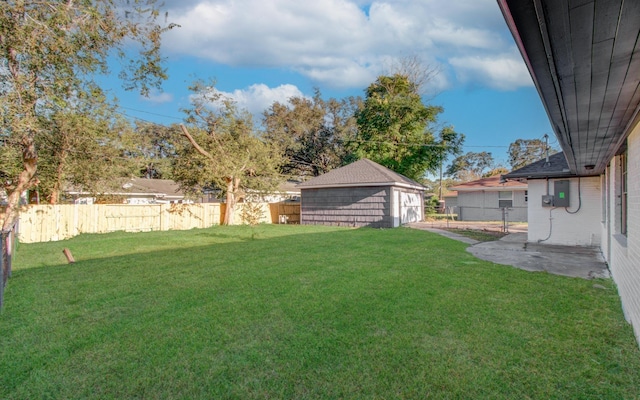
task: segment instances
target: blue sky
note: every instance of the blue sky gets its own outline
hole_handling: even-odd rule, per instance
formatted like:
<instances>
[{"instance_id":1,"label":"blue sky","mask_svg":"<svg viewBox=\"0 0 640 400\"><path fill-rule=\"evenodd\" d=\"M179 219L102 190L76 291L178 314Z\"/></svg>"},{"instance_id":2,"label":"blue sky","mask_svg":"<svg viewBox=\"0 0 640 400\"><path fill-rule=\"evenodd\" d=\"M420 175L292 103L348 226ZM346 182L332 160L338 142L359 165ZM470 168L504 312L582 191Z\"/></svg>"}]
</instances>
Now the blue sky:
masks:
<instances>
[{"instance_id":1,"label":"blue sky","mask_svg":"<svg viewBox=\"0 0 640 400\"><path fill-rule=\"evenodd\" d=\"M440 71L428 84L425 102L445 107L439 122L452 125L466 136L464 151L490 151L496 160L506 163L508 144L519 138L530 139L541 138L546 133L553 137L548 119L520 55L506 26L495 0L313 0L164 0L168 21L180 24L180 28L169 31L164 39L163 53L167 60L169 78L160 90L147 98L121 90L117 79L107 78L105 84L120 101L122 112L131 117L167 124L181 121L180 109L189 106L189 85L195 78L216 80L218 90L235 99L239 105L258 115L275 101L285 102L292 96L312 96L314 88L319 88L325 97L363 96L365 88L401 58L416 57L424 64Z\"/></svg>"}]
</instances>

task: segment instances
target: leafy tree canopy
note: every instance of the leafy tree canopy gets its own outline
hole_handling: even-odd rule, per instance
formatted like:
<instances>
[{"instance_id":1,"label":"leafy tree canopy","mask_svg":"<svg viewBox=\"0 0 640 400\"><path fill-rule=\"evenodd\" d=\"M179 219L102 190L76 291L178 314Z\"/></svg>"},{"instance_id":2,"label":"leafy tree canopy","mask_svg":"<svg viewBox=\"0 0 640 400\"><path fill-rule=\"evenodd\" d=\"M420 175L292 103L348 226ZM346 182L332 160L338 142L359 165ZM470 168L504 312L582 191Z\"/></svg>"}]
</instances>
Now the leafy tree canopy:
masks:
<instances>
[{"instance_id":1,"label":"leafy tree canopy","mask_svg":"<svg viewBox=\"0 0 640 400\"><path fill-rule=\"evenodd\" d=\"M149 179L172 179L171 163L176 154L175 143L174 145L175 133L180 131L180 127L177 125L166 126L153 123L143 122L138 122L134 129L127 131L123 138L124 143L123 148L124 156L130 160L135 164L135 175Z\"/></svg>"},{"instance_id":2,"label":"leafy tree canopy","mask_svg":"<svg viewBox=\"0 0 640 400\"><path fill-rule=\"evenodd\" d=\"M226 203L225 224L233 224L233 217L235 206L244 191L264 192L274 189L281 180L279 169L282 162L282 158L277 148L264 141L256 130L249 112L238 109L233 101L225 98L215 89L214 84L198 81L190 88L194 92L192 108L186 110L188 127L181 125L182 139L176 145L177 155L173 163L173 176L187 194L196 194L205 189L217 189L226 194Z\"/></svg>"},{"instance_id":3,"label":"leafy tree canopy","mask_svg":"<svg viewBox=\"0 0 640 400\"><path fill-rule=\"evenodd\" d=\"M10 227L17 217L17 207L21 193L37 185L40 179L37 174L38 162L37 144L40 137L50 128L45 121L55 114L79 113L78 104L104 99L100 88L94 79L97 73L108 73L108 58L115 55L124 61L120 75L126 89L139 89L144 95L166 78L159 51L162 33L174 25L162 26L156 22L160 14L154 0L111 0L77 1L37 0L26 1L10 0L0 2L0 111L3 123L0 132L3 147L2 156L11 158L2 168L5 189L8 194L8 203L3 229Z\"/></svg>"},{"instance_id":4,"label":"leafy tree canopy","mask_svg":"<svg viewBox=\"0 0 640 400\"><path fill-rule=\"evenodd\" d=\"M381 76L367 88L365 101L356 114L356 119L359 130L356 139L352 144L353 155L357 158L368 158L412 179L419 179L428 171L436 170L448 154L458 152L464 137L455 132L452 127L446 127L439 132L440 140L436 139L437 116L443 111L442 107L423 105L417 86L407 75L396 74L392 76Z\"/></svg>"},{"instance_id":5,"label":"leafy tree canopy","mask_svg":"<svg viewBox=\"0 0 640 400\"><path fill-rule=\"evenodd\" d=\"M512 169L517 169L542 159L546 157L547 147L544 141L537 139L517 139L515 142L511 143L508 150L509 162ZM549 154L554 154L559 152L553 148L549 148Z\"/></svg>"},{"instance_id":6,"label":"leafy tree canopy","mask_svg":"<svg viewBox=\"0 0 640 400\"><path fill-rule=\"evenodd\" d=\"M484 175L486 171L490 170L495 164L492 154L489 152L468 152L455 158L447 168L445 174L455 179L463 182L478 179Z\"/></svg>"},{"instance_id":7,"label":"leafy tree canopy","mask_svg":"<svg viewBox=\"0 0 640 400\"><path fill-rule=\"evenodd\" d=\"M318 176L344 164L346 154L345 141L354 136L357 129L353 115L358 99L350 98L343 100L330 99L326 101L322 99L320 91L316 90L314 98L292 97L287 104L275 103L263 114L264 136L267 141L280 148L285 158L282 168L282 174L297 176Z\"/></svg>"},{"instance_id":8,"label":"leafy tree canopy","mask_svg":"<svg viewBox=\"0 0 640 400\"><path fill-rule=\"evenodd\" d=\"M130 176L134 173L133 164L126 158L122 158L122 135L130 129L130 123L120 118L113 118L113 109L101 102L84 103L88 108L79 108L78 104L73 110L58 110L40 122L44 128L41 134L36 137L36 145L38 149L38 170L40 201L54 204L60 201L62 191L66 184L95 194L110 189L109 184L115 183L113 177Z\"/></svg>"}]
</instances>

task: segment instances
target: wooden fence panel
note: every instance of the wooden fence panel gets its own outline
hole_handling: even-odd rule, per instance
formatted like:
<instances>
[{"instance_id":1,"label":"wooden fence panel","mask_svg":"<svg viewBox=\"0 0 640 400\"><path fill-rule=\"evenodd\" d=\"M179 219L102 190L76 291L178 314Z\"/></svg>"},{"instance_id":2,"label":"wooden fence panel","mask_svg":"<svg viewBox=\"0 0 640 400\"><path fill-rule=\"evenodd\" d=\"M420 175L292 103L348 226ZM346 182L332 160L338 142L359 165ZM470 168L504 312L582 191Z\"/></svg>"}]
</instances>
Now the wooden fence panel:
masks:
<instances>
[{"instance_id":1,"label":"wooden fence panel","mask_svg":"<svg viewBox=\"0 0 640 400\"><path fill-rule=\"evenodd\" d=\"M20 213L19 240L24 243L64 240L85 233L104 233L116 231L126 231L130 232L168 230L186 230L196 228L206 228L220 224L224 216L225 205L218 203L200 203L194 204L125 205L115 204L81 205L32 205ZM288 215L288 223L299 223L300 204L280 203L276 204L260 203L261 223L279 223L278 215ZM235 211L234 217L236 224L246 223L242 217L243 206L241 202Z\"/></svg>"},{"instance_id":2,"label":"wooden fence panel","mask_svg":"<svg viewBox=\"0 0 640 400\"><path fill-rule=\"evenodd\" d=\"M126 231L131 232L165 230L185 230L195 228L206 228L220 223L220 204L214 203L180 205L179 209L172 205L167 204L157 205L123 205L109 204L87 205L32 205L22 212L20 216L19 240L23 243L64 240L83 233L104 233L116 231Z\"/></svg>"},{"instance_id":3,"label":"wooden fence panel","mask_svg":"<svg viewBox=\"0 0 640 400\"><path fill-rule=\"evenodd\" d=\"M270 204L270 212L273 223L300 224L300 203L281 202L279 203L274 203Z\"/></svg>"}]
</instances>

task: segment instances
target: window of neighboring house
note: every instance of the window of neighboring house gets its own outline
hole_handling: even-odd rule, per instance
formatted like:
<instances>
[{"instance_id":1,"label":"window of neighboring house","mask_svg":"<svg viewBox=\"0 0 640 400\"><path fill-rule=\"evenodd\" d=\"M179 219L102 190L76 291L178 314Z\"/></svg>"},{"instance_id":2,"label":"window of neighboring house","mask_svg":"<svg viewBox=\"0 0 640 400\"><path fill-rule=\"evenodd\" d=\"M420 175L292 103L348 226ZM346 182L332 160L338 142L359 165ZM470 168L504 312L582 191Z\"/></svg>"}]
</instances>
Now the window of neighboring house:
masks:
<instances>
[{"instance_id":1,"label":"window of neighboring house","mask_svg":"<svg viewBox=\"0 0 640 400\"><path fill-rule=\"evenodd\" d=\"M528 190L525 190L524 195L524 200L526 204L528 201Z\"/></svg>"},{"instance_id":2,"label":"window of neighboring house","mask_svg":"<svg viewBox=\"0 0 640 400\"><path fill-rule=\"evenodd\" d=\"M621 180L621 233L626 236L627 234L627 195L628 191L627 178L628 173L627 166L627 150L625 153L620 156Z\"/></svg>"},{"instance_id":3,"label":"window of neighboring house","mask_svg":"<svg viewBox=\"0 0 640 400\"><path fill-rule=\"evenodd\" d=\"M512 207L513 203L513 192L511 191L499 191L498 194L499 203L498 206L500 208L508 208Z\"/></svg>"}]
</instances>

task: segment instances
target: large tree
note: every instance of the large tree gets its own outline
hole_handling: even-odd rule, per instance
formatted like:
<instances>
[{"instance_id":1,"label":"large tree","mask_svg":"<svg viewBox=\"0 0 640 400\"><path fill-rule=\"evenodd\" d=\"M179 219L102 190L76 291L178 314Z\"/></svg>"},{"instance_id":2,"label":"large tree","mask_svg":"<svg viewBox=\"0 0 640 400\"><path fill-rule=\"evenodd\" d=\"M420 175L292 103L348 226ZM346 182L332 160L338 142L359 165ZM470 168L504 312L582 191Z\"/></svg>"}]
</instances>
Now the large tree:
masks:
<instances>
[{"instance_id":1,"label":"large tree","mask_svg":"<svg viewBox=\"0 0 640 400\"><path fill-rule=\"evenodd\" d=\"M282 167L282 173L289 175L317 176L342 165L347 154L345 146L345 141L354 136L357 129L353 115L357 105L358 99L350 98L343 100L330 99L326 100L322 99L320 91L316 90L313 98L295 97L289 99L288 104L274 103L263 115L263 123L265 131L265 139L280 148L285 158L285 162Z\"/></svg>"},{"instance_id":2,"label":"large tree","mask_svg":"<svg viewBox=\"0 0 640 400\"><path fill-rule=\"evenodd\" d=\"M0 101L2 149L3 158L10 157L2 167L4 188L8 195L8 204L3 229L10 228L18 215L18 206L21 193L37 185L38 152L37 144L41 135L50 133L51 126L47 122L48 118L60 113L73 112L77 101L93 101L102 98L102 91L95 80L96 74L108 72L109 57L118 57L124 61L120 76L126 89L139 89L145 95L166 77L159 52L162 33L173 25L161 26L157 21L159 13L154 0L66 0L33 0L29 1L9 0L0 2Z\"/></svg>"},{"instance_id":3,"label":"large tree","mask_svg":"<svg viewBox=\"0 0 640 400\"><path fill-rule=\"evenodd\" d=\"M193 106L188 111L187 126L180 125L183 140L177 143L177 156L174 160L172 175L186 193L195 194L205 189L218 189L226 195L226 210L224 224L232 225L235 206L242 193L247 191L264 192L274 189L281 180L279 169L282 159L278 149L263 140L256 129L249 112L238 109L233 101L225 98L210 84L198 81L190 88L196 93L192 97Z\"/></svg>"},{"instance_id":4,"label":"large tree","mask_svg":"<svg viewBox=\"0 0 640 400\"><path fill-rule=\"evenodd\" d=\"M539 139L518 139L511 143L508 150L509 162L512 169L517 169L542 159L547 155L548 150L550 155L557 153L557 150L551 148L543 141Z\"/></svg>"},{"instance_id":5,"label":"large tree","mask_svg":"<svg viewBox=\"0 0 640 400\"><path fill-rule=\"evenodd\" d=\"M364 103L356 115L358 134L352 148L356 158L368 158L410 178L421 179L427 171L436 171L448 154L457 152L462 141L462 136L456 133L452 127L446 127L437 132L437 117L443 111L442 107L423 104L417 86L407 75L396 74L392 76L381 76L367 88ZM436 137L441 135L441 141Z\"/></svg>"},{"instance_id":6,"label":"large tree","mask_svg":"<svg viewBox=\"0 0 640 400\"><path fill-rule=\"evenodd\" d=\"M468 152L455 158L448 166L446 170L446 175L462 182L478 179L486 174L484 173L494 168L495 163L492 154L489 152Z\"/></svg>"},{"instance_id":7,"label":"large tree","mask_svg":"<svg viewBox=\"0 0 640 400\"><path fill-rule=\"evenodd\" d=\"M59 202L65 184L70 184L95 193L108 189L108 184L114 182L113 177L128 176L133 172L133 164L122 157L122 133L130 129L130 124L122 118L114 118L112 109L100 102L96 103L82 102L89 108L81 108L76 103L72 109L55 111L41 121L43 132L35 138L38 151L38 172L39 184L37 189L40 196L40 201L55 204Z\"/></svg>"},{"instance_id":8,"label":"large tree","mask_svg":"<svg viewBox=\"0 0 640 400\"><path fill-rule=\"evenodd\" d=\"M175 132L180 131L180 127L176 124L168 126L145 122L138 122L134 129L127 131L123 138L123 148L124 156L128 159L135 165L136 175L148 179L172 179L171 163L176 154L175 143L174 145Z\"/></svg>"}]
</instances>

